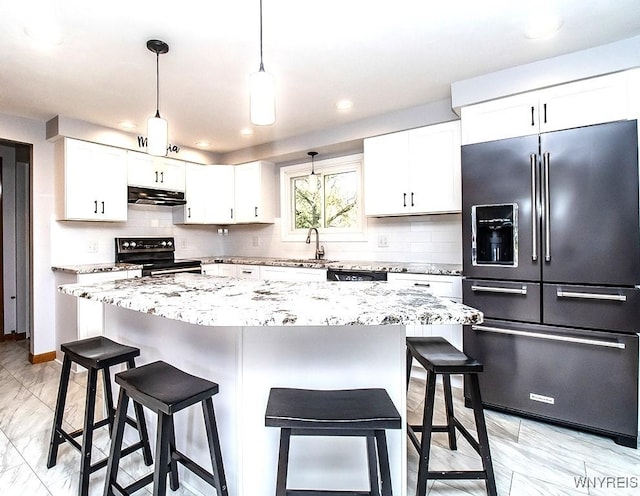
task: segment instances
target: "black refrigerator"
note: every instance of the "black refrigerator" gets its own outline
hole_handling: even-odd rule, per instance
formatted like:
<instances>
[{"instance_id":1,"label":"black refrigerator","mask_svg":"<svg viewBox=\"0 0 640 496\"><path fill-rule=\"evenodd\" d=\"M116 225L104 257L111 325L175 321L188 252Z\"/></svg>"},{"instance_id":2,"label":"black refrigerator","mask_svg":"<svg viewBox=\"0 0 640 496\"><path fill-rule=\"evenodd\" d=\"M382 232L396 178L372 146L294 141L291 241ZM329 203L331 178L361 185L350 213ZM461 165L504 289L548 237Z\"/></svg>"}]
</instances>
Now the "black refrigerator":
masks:
<instances>
[{"instance_id":1,"label":"black refrigerator","mask_svg":"<svg viewBox=\"0 0 640 496\"><path fill-rule=\"evenodd\" d=\"M626 446L637 447L638 428L638 333L640 326L640 231L637 121L622 121L471 145L462 146L463 302L484 312L484 323L464 328L464 351L485 364L480 380L483 399L486 406L603 434Z\"/></svg>"}]
</instances>

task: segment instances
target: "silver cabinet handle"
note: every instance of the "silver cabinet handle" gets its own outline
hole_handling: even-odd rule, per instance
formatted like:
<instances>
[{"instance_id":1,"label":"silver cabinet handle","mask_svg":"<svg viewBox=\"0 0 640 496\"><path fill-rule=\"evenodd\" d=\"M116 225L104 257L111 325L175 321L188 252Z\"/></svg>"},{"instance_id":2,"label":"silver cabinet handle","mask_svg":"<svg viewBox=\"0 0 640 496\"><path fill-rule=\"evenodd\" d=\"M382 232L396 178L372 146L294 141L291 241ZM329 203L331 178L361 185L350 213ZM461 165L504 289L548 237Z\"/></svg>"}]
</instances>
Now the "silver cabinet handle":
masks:
<instances>
[{"instance_id":1,"label":"silver cabinet handle","mask_svg":"<svg viewBox=\"0 0 640 496\"><path fill-rule=\"evenodd\" d=\"M600 300L617 301L626 302L627 300L626 295L611 294L591 293L564 291L558 288L557 292L557 296L561 298L591 299L596 300Z\"/></svg>"},{"instance_id":2,"label":"silver cabinet handle","mask_svg":"<svg viewBox=\"0 0 640 496\"><path fill-rule=\"evenodd\" d=\"M497 293L510 294L527 295L527 286L523 286L520 289L516 288L504 288L500 287L480 286L476 286L471 286L472 291L477 292L484 292Z\"/></svg>"},{"instance_id":3,"label":"silver cabinet handle","mask_svg":"<svg viewBox=\"0 0 640 496\"><path fill-rule=\"evenodd\" d=\"M415 285L413 286L422 287L427 287L427 288L431 286L430 283L421 283L417 282L413 284Z\"/></svg>"},{"instance_id":4,"label":"silver cabinet handle","mask_svg":"<svg viewBox=\"0 0 640 496\"><path fill-rule=\"evenodd\" d=\"M531 213L532 235L532 261L537 261L538 257L537 246L538 243L537 238L537 210L538 212L536 197L536 165L537 159L536 154L530 154L531 176Z\"/></svg>"},{"instance_id":5,"label":"silver cabinet handle","mask_svg":"<svg viewBox=\"0 0 640 496\"><path fill-rule=\"evenodd\" d=\"M545 204L544 209L545 241L545 261L549 262L551 261L550 244L550 201L549 178L549 153L547 152L543 154L544 174L544 180L545 184L544 191Z\"/></svg>"},{"instance_id":6,"label":"silver cabinet handle","mask_svg":"<svg viewBox=\"0 0 640 496\"><path fill-rule=\"evenodd\" d=\"M242 270L241 273L244 274L251 274L254 272L251 270Z\"/></svg>"},{"instance_id":7,"label":"silver cabinet handle","mask_svg":"<svg viewBox=\"0 0 640 496\"><path fill-rule=\"evenodd\" d=\"M540 333L532 332L528 332L509 329L480 325L473 325L472 328L475 331L483 331L503 334L528 337L538 339L575 343L602 347L622 349L626 349L626 345L622 343L610 341L603 341L591 339Z\"/></svg>"}]
</instances>

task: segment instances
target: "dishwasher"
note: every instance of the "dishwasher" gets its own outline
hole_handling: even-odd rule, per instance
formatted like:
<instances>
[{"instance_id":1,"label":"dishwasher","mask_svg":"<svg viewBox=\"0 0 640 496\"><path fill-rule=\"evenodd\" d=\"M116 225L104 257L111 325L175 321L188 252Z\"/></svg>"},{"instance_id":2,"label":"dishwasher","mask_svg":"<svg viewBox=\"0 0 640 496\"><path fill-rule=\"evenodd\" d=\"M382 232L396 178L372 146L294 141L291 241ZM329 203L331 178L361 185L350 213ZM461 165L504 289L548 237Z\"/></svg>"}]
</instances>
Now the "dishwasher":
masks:
<instances>
[{"instance_id":1,"label":"dishwasher","mask_svg":"<svg viewBox=\"0 0 640 496\"><path fill-rule=\"evenodd\" d=\"M327 271L327 281L387 281L387 271L354 270L346 269L328 268Z\"/></svg>"}]
</instances>

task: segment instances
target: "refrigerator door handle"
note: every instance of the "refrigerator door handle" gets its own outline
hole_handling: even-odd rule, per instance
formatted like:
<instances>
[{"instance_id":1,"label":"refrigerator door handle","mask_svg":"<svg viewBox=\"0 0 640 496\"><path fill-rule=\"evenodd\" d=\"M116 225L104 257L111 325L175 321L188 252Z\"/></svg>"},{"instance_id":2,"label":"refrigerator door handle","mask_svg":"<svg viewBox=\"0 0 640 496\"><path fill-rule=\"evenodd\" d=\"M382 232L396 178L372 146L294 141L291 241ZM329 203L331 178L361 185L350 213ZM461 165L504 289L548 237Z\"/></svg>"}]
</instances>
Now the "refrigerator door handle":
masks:
<instances>
[{"instance_id":1,"label":"refrigerator door handle","mask_svg":"<svg viewBox=\"0 0 640 496\"><path fill-rule=\"evenodd\" d=\"M472 291L477 292L482 292L499 293L510 294L527 295L527 287L523 285L521 289L513 288L494 287L488 286L480 286L472 285L471 287Z\"/></svg>"},{"instance_id":2,"label":"refrigerator door handle","mask_svg":"<svg viewBox=\"0 0 640 496\"><path fill-rule=\"evenodd\" d=\"M531 213L532 235L532 261L538 261L538 256L537 247L538 243L537 236L537 213L538 211L536 197L536 165L537 159L536 154L530 154L531 176Z\"/></svg>"},{"instance_id":3,"label":"refrigerator door handle","mask_svg":"<svg viewBox=\"0 0 640 496\"><path fill-rule=\"evenodd\" d=\"M473 325L472 328L475 331L481 331L497 333L511 335L528 337L538 339L566 342L609 348L626 349L626 344L613 341L606 341L568 336L521 331L481 325Z\"/></svg>"},{"instance_id":4,"label":"refrigerator door handle","mask_svg":"<svg viewBox=\"0 0 640 496\"><path fill-rule=\"evenodd\" d=\"M545 262L551 262L550 244L550 201L549 178L549 153L545 152L543 155L544 177L544 202L543 217L545 232Z\"/></svg>"},{"instance_id":5,"label":"refrigerator door handle","mask_svg":"<svg viewBox=\"0 0 640 496\"><path fill-rule=\"evenodd\" d=\"M605 300L625 302L627 301L626 295L611 294L591 293L578 292L564 291L558 288L557 293L557 297L562 298L590 299L599 300Z\"/></svg>"}]
</instances>

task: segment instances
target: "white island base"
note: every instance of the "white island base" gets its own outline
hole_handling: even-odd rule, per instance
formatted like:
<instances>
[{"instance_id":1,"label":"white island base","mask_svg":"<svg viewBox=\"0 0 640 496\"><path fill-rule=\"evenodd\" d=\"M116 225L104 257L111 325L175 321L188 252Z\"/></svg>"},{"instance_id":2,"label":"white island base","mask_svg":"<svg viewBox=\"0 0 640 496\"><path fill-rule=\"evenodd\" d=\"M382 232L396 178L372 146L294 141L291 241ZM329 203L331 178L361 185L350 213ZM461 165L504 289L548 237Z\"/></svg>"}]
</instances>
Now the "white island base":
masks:
<instances>
[{"instance_id":1,"label":"white island base","mask_svg":"<svg viewBox=\"0 0 640 496\"><path fill-rule=\"evenodd\" d=\"M232 327L195 325L105 304L105 335L121 343L141 348L138 364L163 360L187 372L217 382L221 390L213 398L230 496L272 496L275 490L279 429L264 426L264 415L270 387L293 387L319 389L339 389L377 387L386 389L403 419L403 429L387 431L394 496L406 496L406 444L405 327L401 325L280 326ZM288 484L290 488L346 490L368 490L368 477L364 439L343 437L337 438L292 438ZM176 439L178 449L208 469L210 465L201 408L194 406L176 415ZM213 495L212 488L181 467L181 481L191 490ZM146 411L150 435L155 440L156 417Z\"/></svg>"}]
</instances>

